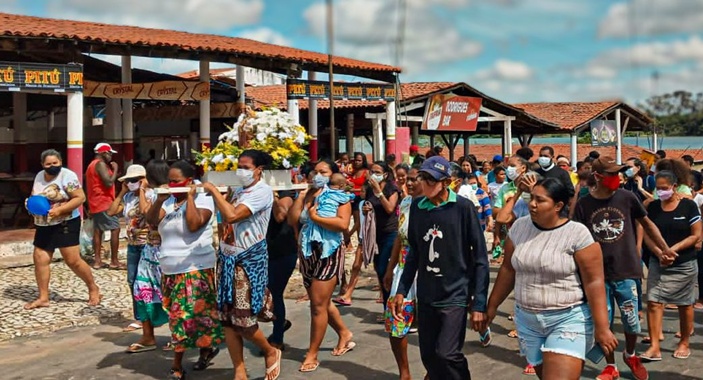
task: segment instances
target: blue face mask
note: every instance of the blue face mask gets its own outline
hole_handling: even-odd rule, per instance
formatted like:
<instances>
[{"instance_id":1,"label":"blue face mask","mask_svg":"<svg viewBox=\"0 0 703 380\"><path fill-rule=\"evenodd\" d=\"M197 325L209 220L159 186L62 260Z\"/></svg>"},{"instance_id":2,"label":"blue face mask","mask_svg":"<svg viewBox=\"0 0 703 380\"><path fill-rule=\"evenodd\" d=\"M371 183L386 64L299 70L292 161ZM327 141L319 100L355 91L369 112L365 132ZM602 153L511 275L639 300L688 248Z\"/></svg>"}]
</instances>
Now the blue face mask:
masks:
<instances>
[{"instance_id":1,"label":"blue face mask","mask_svg":"<svg viewBox=\"0 0 703 380\"><path fill-rule=\"evenodd\" d=\"M470 185L472 189L472 190L476 191L478 188L478 184L470 184Z\"/></svg>"},{"instance_id":2,"label":"blue face mask","mask_svg":"<svg viewBox=\"0 0 703 380\"><path fill-rule=\"evenodd\" d=\"M635 174L634 169L631 167L625 171L626 178L633 178Z\"/></svg>"},{"instance_id":3,"label":"blue face mask","mask_svg":"<svg viewBox=\"0 0 703 380\"><path fill-rule=\"evenodd\" d=\"M329 183L330 178L325 176L318 173L313 178L313 187L318 188L322 188Z\"/></svg>"}]
</instances>

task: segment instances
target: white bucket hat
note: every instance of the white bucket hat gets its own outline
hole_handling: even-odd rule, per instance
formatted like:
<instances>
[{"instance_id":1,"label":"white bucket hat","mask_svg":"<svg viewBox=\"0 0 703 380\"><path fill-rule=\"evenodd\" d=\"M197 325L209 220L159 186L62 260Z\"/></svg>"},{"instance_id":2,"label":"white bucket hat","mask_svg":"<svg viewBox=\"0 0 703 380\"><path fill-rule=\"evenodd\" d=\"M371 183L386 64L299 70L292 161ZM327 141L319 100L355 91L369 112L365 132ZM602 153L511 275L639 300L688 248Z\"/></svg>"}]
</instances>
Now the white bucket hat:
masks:
<instances>
[{"instance_id":1,"label":"white bucket hat","mask_svg":"<svg viewBox=\"0 0 703 380\"><path fill-rule=\"evenodd\" d=\"M122 182L126 179L144 177L146 177L146 171L143 165L134 164L130 166L129 166L125 175L119 178L118 177L118 181Z\"/></svg>"}]
</instances>

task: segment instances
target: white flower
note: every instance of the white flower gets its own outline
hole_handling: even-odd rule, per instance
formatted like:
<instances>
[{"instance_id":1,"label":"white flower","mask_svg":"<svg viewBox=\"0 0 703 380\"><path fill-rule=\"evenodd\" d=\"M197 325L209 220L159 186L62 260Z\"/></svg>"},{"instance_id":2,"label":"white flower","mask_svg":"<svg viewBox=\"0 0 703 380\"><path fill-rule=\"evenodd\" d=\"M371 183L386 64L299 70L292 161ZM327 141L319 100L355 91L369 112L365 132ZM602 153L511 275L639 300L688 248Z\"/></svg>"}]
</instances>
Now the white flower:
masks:
<instances>
[{"instance_id":1,"label":"white flower","mask_svg":"<svg viewBox=\"0 0 703 380\"><path fill-rule=\"evenodd\" d=\"M256 139L261 142L265 141L267 136L266 133L258 133L257 132Z\"/></svg>"},{"instance_id":2,"label":"white flower","mask_svg":"<svg viewBox=\"0 0 703 380\"><path fill-rule=\"evenodd\" d=\"M304 144L305 140L305 135L302 133L297 133L295 138L294 141L295 143L301 145L299 144Z\"/></svg>"},{"instance_id":3,"label":"white flower","mask_svg":"<svg viewBox=\"0 0 703 380\"><path fill-rule=\"evenodd\" d=\"M291 166L290 162L285 158L283 158L282 162L282 166L287 169L289 169Z\"/></svg>"},{"instance_id":4,"label":"white flower","mask_svg":"<svg viewBox=\"0 0 703 380\"><path fill-rule=\"evenodd\" d=\"M280 140L284 140L290 137L290 135L288 133L284 132L280 132L278 133L278 137Z\"/></svg>"},{"instance_id":5,"label":"white flower","mask_svg":"<svg viewBox=\"0 0 703 380\"><path fill-rule=\"evenodd\" d=\"M224 155L221 153L220 153L212 157L211 161L213 164L217 164L223 161L224 159Z\"/></svg>"}]
</instances>

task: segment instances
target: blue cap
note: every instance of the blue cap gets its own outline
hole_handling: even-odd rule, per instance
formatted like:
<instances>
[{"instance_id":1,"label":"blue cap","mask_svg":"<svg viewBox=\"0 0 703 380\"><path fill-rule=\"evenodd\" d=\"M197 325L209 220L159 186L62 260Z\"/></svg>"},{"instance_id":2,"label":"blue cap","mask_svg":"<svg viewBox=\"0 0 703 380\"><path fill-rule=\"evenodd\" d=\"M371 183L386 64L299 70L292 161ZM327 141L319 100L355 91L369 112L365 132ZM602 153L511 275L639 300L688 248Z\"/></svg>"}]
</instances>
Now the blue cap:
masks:
<instances>
[{"instance_id":1,"label":"blue cap","mask_svg":"<svg viewBox=\"0 0 703 380\"><path fill-rule=\"evenodd\" d=\"M419 171L429 174L437 181L450 177L450 164L448 160L441 156L432 156L423 162Z\"/></svg>"},{"instance_id":2,"label":"blue cap","mask_svg":"<svg viewBox=\"0 0 703 380\"><path fill-rule=\"evenodd\" d=\"M496 155L493 157L493 161L502 162L503 160L503 159L502 155Z\"/></svg>"},{"instance_id":3,"label":"blue cap","mask_svg":"<svg viewBox=\"0 0 703 380\"><path fill-rule=\"evenodd\" d=\"M51 207L49 200L45 196L41 195L31 195L27 200L26 207L30 214L38 216L44 216L48 215L49 211L50 211Z\"/></svg>"}]
</instances>

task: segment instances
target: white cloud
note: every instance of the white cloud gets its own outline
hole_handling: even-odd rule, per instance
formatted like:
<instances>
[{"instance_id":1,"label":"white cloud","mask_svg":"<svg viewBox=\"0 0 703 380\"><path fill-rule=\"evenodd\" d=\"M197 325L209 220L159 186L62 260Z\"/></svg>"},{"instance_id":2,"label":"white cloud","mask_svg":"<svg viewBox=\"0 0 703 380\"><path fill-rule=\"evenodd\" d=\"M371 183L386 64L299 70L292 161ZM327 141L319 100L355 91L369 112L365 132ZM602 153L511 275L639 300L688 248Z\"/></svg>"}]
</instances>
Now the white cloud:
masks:
<instances>
[{"instance_id":1,"label":"white cloud","mask_svg":"<svg viewBox=\"0 0 703 380\"><path fill-rule=\"evenodd\" d=\"M441 0L421 1L413 0L407 3L405 36L403 45L402 64L405 73L412 75L430 69L436 70L443 65L452 63L476 56L482 51L482 45L461 34L456 26L443 20L435 5L444 5L461 6L467 1L457 0ZM393 63L398 33L398 16L396 10L397 0L349 0L335 4L335 41L334 54L377 62ZM312 34L324 40L326 35L326 8L325 3L319 2L312 5L304 11L304 17Z\"/></svg>"},{"instance_id":2,"label":"white cloud","mask_svg":"<svg viewBox=\"0 0 703 380\"><path fill-rule=\"evenodd\" d=\"M599 36L619 38L638 36L652 36L668 34L689 33L703 30L703 0L632 0L628 2L621 2L611 5L605 17L599 25Z\"/></svg>"},{"instance_id":3,"label":"white cloud","mask_svg":"<svg viewBox=\"0 0 703 380\"><path fill-rule=\"evenodd\" d=\"M254 29L247 30L239 34L239 37L258 41L278 45L287 46L291 46L292 42L280 33L276 31L266 27L262 27Z\"/></svg>"},{"instance_id":4,"label":"white cloud","mask_svg":"<svg viewBox=\"0 0 703 380\"><path fill-rule=\"evenodd\" d=\"M651 42L636 44L630 47L605 51L594 58L589 64L596 67L614 69L620 69L634 67L659 67L668 66L691 61L698 62L703 61L703 39L698 36L692 36L684 40L676 40L669 42Z\"/></svg>"},{"instance_id":5,"label":"white cloud","mask_svg":"<svg viewBox=\"0 0 703 380\"><path fill-rule=\"evenodd\" d=\"M498 59L491 68L477 72L475 76L478 80L487 80L491 79L523 81L529 79L533 76L534 72L526 63L522 62L503 59Z\"/></svg>"},{"instance_id":6,"label":"white cloud","mask_svg":"<svg viewBox=\"0 0 703 380\"><path fill-rule=\"evenodd\" d=\"M146 0L97 1L92 0L53 0L48 2L46 14L60 18L148 27L207 32L224 32L235 26L258 24L264 8L264 0L170 0L166 1Z\"/></svg>"}]
</instances>

